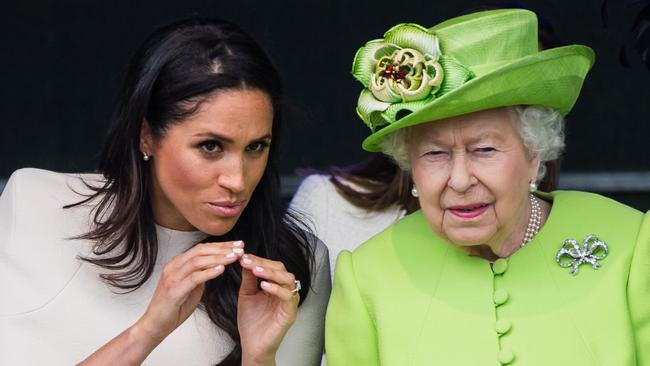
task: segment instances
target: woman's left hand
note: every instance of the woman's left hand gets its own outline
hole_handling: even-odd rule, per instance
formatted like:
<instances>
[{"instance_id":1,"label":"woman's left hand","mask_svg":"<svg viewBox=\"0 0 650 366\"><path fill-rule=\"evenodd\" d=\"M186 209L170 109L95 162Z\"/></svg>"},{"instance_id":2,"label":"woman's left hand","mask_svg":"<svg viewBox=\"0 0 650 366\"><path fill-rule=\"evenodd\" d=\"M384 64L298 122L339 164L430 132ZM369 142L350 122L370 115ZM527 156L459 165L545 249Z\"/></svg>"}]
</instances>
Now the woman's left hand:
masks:
<instances>
[{"instance_id":1,"label":"woman's left hand","mask_svg":"<svg viewBox=\"0 0 650 366\"><path fill-rule=\"evenodd\" d=\"M239 293L237 318L242 348L242 365L275 365L275 354L286 333L295 320L299 301L299 293L291 291L295 288L295 276L287 271L283 263L266 259L250 254L246 254L239 259L242 269L242 280ZM262 280L258 288L258 279Z\"/></svg>"}]
</instances>

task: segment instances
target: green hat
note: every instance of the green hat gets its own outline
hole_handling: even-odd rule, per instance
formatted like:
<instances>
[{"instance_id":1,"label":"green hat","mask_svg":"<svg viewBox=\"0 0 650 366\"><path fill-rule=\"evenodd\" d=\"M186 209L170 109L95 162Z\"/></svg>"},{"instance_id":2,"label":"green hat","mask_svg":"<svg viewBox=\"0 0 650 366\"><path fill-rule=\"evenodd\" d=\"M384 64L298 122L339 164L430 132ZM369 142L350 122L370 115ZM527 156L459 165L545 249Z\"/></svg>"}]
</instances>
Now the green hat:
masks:
<instances>
[{"instance_id":1,"label":"green hat","mask_svg":"<svg viewBox=\"0 0 650 366\"><path fill-rule=\"evenodd\" d=\"M474 13L448 20L429 29L413 24L399 24L386 32L383 39L373 40L358 50L353 63L352 75L365 86L358 100L357 112L373 133L363 141L363 149L370 151L379 151L379 143L384 136L405 127L492 108L515 105L540 105L552 108L564 115L570 111L577 98L587 72L594 63L594 51L587 46L573 45L538 51L537 18L533 12L521 9L506 9Z\"/></svg>"}]
</instances>

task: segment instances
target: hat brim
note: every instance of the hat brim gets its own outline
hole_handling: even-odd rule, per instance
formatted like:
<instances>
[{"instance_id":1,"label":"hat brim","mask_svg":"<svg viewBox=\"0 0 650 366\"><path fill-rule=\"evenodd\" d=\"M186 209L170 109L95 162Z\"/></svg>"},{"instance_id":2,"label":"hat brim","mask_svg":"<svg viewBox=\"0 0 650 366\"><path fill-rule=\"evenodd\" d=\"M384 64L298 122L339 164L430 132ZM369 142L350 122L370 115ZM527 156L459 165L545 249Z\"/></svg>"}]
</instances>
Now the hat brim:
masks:
<instances>
[{"instance_id":1,"label":"hat brim","mask_svg":"<svg viewBox=\"0 0 650 366\"><path fill-rule=\"evenodd\" d=\"M379 145L384 136L406 127L435 121L455 116L493 108L517 105L540 105L552 108L564 115L570 111L578 97L585 77L594 62L594 54L591 48L579 45L572 45L545 50L526 57L473 78L458 88L430 102L430 103L372 134L364 140L362 145L365 150L375 152L381 151Z\"/></svg>"}]
</instances>

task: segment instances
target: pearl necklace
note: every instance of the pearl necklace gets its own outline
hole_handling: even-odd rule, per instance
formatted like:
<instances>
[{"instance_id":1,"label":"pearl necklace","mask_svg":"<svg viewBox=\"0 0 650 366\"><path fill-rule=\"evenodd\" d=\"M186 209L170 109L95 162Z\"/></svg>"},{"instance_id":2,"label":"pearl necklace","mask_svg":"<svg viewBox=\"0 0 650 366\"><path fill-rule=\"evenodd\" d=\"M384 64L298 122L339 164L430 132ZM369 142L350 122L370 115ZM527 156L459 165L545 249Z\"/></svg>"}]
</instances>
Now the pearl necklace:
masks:
<instances>
[{"instance_id":1,"label":"pearl necklace","mask_svg":"<svg viewBox=\"0 0 650 366\"><path fill-rule=\"evenodd\" d=\"M531 205L531 215L530 215L525 235L520 246L521 247L525 246L539 231L541 224L542 213L540 205L537 198L533 194L529 194L530 201Z\"/></svg>"}]
</instances>

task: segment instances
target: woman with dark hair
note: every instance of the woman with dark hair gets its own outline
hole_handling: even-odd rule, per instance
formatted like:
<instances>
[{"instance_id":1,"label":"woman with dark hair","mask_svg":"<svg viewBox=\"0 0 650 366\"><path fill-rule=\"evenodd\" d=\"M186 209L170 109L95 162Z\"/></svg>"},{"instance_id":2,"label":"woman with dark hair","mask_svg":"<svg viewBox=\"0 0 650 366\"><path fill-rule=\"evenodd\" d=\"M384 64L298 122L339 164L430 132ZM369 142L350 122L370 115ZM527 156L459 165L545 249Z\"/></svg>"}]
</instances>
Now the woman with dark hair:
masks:
<instances>
[{"instance_id":1,"label":"woman with dark hair","mask_svg":"<svg viewBox=\"0 0 650 366\"><path fill-rule=\"evenodd\" d=\"M225 21L193 19L163 27L149 37L132 60L100 160L98 174L64 174L24 168L13 173L0 200L0 287L4 291L0 304L0 364L69 364L81 361L82 365L200 365L301 365L318 364L322 353L324 313L330 290L327 251L281 203L277 167L282 89L279 76L262 49L238 27Z\"/></svg>"}]
</instances>

